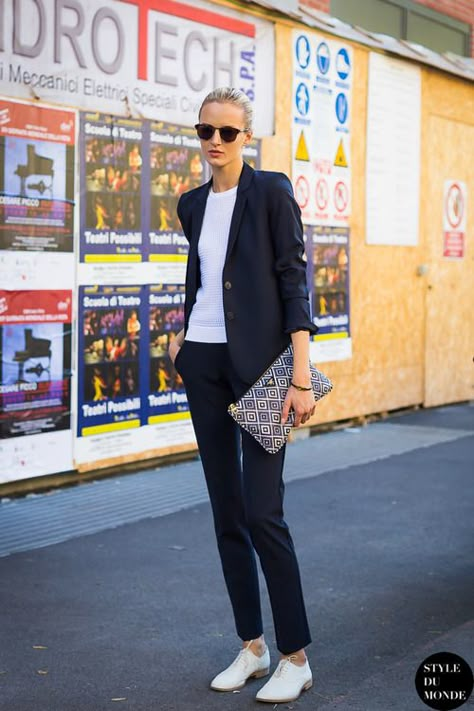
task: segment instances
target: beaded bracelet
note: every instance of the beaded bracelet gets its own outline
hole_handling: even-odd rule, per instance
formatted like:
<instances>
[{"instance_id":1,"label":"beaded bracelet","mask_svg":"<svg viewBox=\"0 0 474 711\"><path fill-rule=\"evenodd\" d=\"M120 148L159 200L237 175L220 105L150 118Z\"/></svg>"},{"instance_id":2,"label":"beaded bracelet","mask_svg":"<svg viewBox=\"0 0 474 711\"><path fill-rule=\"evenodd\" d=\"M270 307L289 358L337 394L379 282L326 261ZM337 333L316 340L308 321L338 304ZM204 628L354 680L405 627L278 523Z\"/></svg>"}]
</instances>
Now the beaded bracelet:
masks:
<instances>
[{"instance_id":1,"label":"beaded bracelet","mask_svg":"<svg viewBox=\"0 0 474 711\"><path fill-rule=\"evenodd\" d=\"M298 390L303 391L307 391L312 390L312 387L304 387L297 385L291 381L291 383L290 384Z\"/></svg>"}]
</instances>

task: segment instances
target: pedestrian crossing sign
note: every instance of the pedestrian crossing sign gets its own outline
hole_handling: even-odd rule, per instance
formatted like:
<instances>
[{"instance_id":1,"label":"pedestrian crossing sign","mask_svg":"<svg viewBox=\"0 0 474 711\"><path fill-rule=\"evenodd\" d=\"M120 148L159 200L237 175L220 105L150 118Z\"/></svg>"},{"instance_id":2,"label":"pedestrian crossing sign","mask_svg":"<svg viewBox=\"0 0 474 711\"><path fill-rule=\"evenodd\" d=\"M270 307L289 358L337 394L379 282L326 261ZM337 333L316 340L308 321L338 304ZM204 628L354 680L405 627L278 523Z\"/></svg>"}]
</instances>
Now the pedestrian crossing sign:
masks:
<instances>
[{"instance_id":1,"label":"pedestrian crossing sign","mask_svg":"<svg viewBox=\"0 0 474 711\"><path fill-rule=\"evenodd\" d=\"M306 141L303 130L301 130L299 138L295 155L295 160L306 161L310 160Z\"/></svg>"},{"instance_id":2,"label":"pedestrian crossing sign","mask_svg":"<svg viewBox=\"0 0 474 711\"><path fill-rule=\"evenodd\" d=\"M334 162L334 166L344 167L348 167L348 164L342 138L341 138L338 146Z\"/></svg>"}]
</instances>

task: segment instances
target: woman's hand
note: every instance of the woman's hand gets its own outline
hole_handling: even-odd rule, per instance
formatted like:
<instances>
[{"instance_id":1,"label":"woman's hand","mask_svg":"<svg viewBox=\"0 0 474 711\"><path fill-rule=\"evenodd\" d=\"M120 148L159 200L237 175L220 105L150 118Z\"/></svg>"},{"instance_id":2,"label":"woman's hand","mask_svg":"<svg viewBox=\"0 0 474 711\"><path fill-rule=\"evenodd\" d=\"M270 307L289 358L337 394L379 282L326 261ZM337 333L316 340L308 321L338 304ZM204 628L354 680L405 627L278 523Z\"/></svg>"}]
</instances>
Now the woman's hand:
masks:
<instances>
[{"instance_id":1,"label":"woman's hand","mask_svg":"<svg viewBox=\"0 0 474 711\"><path fill-rule=\"evenodd\" d=\"M308 390L300 390L290 385L286 395L282 411L281 423L284 424L287 420L289 412L292 407L295 412L295 428L304 423L314 414L315 408L315 401L312 389ZM294 352L293 382L303 387L311 387L311 376L309 364L309 332L305 329L291 332L291 336Z\"/></svg>"},{"instance_id":2,"label":"woman's hand","mask_svg":"<svg viewBox=\"0 0 474 711\"><path fill-rule=\"evenodd\" d=\"M301 424L304 424L314 414L316 406L313 391L301 391L296 389L290 385L287 392L283 406L281 423L284 424L288 417L289 412L292 407L295 412L295 421L294 426L297 427Z\"/></svg>"},{"instance_id":3,"label":"woman's hand","mask_svg":"<svg viewBox=\"0 0 474 711\"><path fill-rule=\"evenodd\" d=\"M184 338L184 329L182 329L173 339L170 343L168 350L168 354L174 366L175 359L182 345Z\"/></svg>"},{"instance_id":4,"label":"woman's hand","mask_svg":"<svg viewBox=\"0 0 474 711\"><path fill-rule=\"evenodd\" d=\"M176 339L174 339L170 344L169 348L168 349L168 354L174 366L175 359L181 347L178 343Z\"/></svg>"}]
</instances>

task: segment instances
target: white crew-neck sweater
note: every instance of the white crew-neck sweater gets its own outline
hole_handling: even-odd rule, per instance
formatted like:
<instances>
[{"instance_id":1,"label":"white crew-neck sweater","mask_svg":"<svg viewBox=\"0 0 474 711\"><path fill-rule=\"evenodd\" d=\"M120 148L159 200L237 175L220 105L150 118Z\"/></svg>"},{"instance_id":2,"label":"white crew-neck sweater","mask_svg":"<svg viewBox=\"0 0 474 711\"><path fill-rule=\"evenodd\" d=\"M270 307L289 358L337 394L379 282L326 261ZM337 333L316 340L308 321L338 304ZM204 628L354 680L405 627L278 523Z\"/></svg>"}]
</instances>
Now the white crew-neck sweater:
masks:
<instances>
[{"instance_id":1,"label":"white crew-neck sweater","mask_svg":"<svg viewBox=\"0 0 474 711\"><path fill-rule=\"evenodd\" d=\"M198 254L200 262L201 284L197 291L196 300L191 311L186 336L186 340L209 342L227 342L222 291L222 273L227 247L231 220L235 203L238 185L228 190L217 193L210 189L208 195L201 231L198 243Z\"/></svg>"}]
</instances>

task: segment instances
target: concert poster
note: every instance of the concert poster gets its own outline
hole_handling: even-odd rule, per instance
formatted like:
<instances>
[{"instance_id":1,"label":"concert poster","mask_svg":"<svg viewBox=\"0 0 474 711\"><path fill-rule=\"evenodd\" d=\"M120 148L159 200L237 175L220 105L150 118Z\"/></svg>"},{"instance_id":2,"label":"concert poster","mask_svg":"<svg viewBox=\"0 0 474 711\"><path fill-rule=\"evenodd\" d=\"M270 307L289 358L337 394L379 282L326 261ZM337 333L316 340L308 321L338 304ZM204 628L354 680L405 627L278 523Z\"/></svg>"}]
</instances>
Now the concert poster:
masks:
<instances>
[{"instance_id":1,"label":"concert poster","mask_svg":"<svg viewBox=\"0 0 474 711\"><path fill-rule=\"evenodd\" d=\"M201 156L200 143L194 129L160 122L150 124L150 148L149 153L150 175L150 213L149 258L152 262L155 254L187 254L187 241L183 235L176 211L177 204L181 194L202 184L204 172L204 163Z\"/></svg>"},{"instance_id":2,"label":"concert poster","mask_svg":"<svg viewBox=\"0 0 474 711\"><path fill-rule=\"evenodd\" d=\"M155 424L173 419L180 413L189 413L186 393L182 378L176 370L168 354L169 345L184 326L184 289L182 285L162 285L148 286L149 352L149 385L147 419L148 424Z\"/></svg>"},{"instance_id":3,"label":"concert poster","mask_svg":"<svg viewBox=\"0 0 474 711\"><path fill-rule=\"evenodd\" d=\"M143 262L143 217L142 184L149 184L149 172L147 162L143 155L143 141L144 127L142 121L82 112L80 119L80 183L81 187L80 246L80 261L92 263L109 262Z\"/></svg>"},{"instance_id":4,"label":"concert poster","mask_svg":"<svg viewBox=\"0 0 474 711\"><path fill-rule=\"evenodd\" d=\"M38 252L73 252L74 216L74 163L75 141L75 111L0 99L0 249Z\"/></svg>"},{"instance_id":5,"label":"concert poster","mask_svg":"<svg viewBox=\"0 0 474 711\"><path fill-rule=\"evenodd\" d=\"M0 439L70 429L71 373L71 333L72 291L0 291Z\"/></svg>"},{"instance_id":6,"label":"concert poster","mask_svg":"<svg viewBox=\"0 0 474 711\"><path fill-rule=\"evenodd\" d=\"M312 339L314 344L311 348L311 355L317 361L343 360L351 357L350 304L349 277L350 272L349 253L349 228L336 226L306 226L306 248L312 299L312 321L319 327L319 331Z\"/></svg>"},{"instance_id":7,"label":"concert poster","mask_svg":"<svg viewBox=\"0 0 474 711\"><path fill-rule=\"evenodd\" d=\"M140 427L142 420L142 381L145 371L143 366L147 355L144 349L147 327L147 313L143 290L141 286L88 286L79 288L78 344L79 348L78 386L78 437L114 432Z\"/></svg>"}]
</instances>

